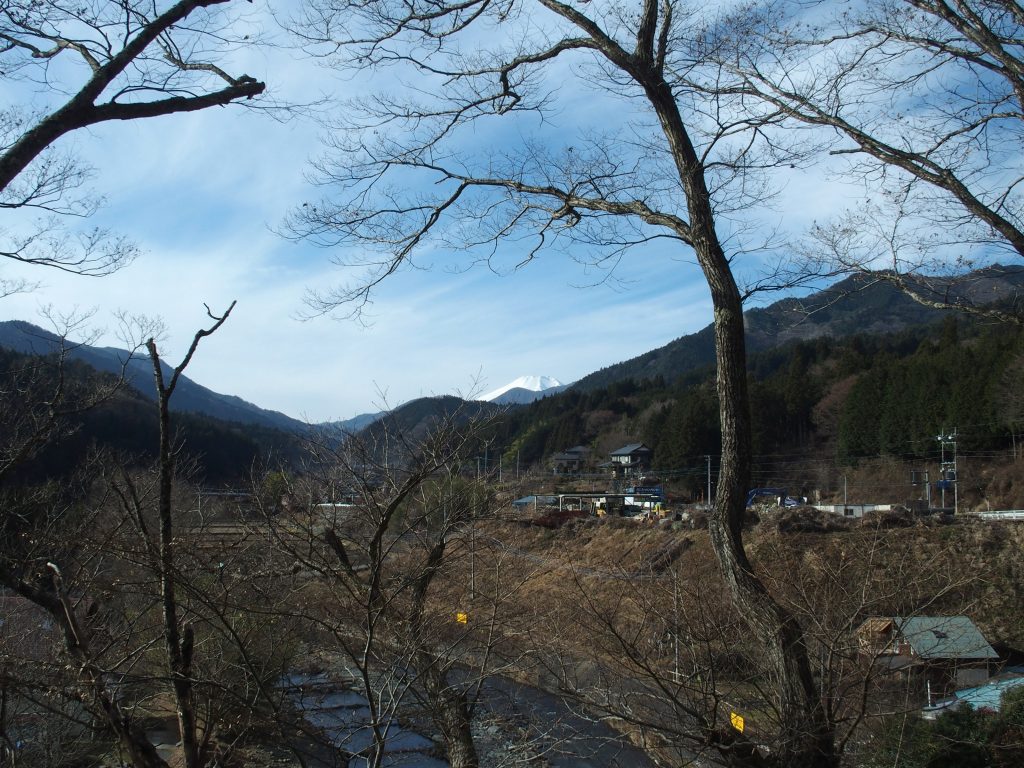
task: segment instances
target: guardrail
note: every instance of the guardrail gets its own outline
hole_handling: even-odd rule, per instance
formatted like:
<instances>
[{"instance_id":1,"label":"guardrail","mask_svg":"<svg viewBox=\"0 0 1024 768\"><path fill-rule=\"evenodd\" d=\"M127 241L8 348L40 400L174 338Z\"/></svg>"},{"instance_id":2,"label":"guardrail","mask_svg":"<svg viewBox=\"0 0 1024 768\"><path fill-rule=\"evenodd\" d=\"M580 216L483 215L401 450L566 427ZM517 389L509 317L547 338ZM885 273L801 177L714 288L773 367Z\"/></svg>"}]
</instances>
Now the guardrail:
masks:
<instances>
[{"instance_id":1,"label":"guardrail","mask_svg":"<svg viewBox=\"0 0 1024 768\"><path fill-rule=\"evenodd\" d=\"M976 512L972 515L985 520L1001 520L1024 521L1024 510L1004 510L1002 511Z\"/></svg>"}]
</instances>

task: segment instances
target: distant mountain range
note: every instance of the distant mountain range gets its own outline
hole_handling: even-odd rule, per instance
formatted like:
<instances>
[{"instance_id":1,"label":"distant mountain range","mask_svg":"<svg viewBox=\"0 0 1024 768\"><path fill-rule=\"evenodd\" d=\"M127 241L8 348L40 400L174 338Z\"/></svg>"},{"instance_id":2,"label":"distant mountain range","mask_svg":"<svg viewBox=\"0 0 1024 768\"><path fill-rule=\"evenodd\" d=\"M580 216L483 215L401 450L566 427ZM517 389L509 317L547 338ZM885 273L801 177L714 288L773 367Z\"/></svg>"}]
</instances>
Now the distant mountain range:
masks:
<instances>
[{"instance_id":1,"label":"distant mountain range","mask_svg":"<svg viewBox=\"0 0 1024 768\"><path fill-rule=\"evenodd\" d=\"M754 353L801 340L898 331L911 326L932 322L946 313L920 304L887 282L860 277L852 277L802 299L787 298L763 308L754 308L745 313L748 351ZM522 405L567 389L590 391L627 379L644 380L662 376L669 380L715 364L713 325L631 359L599 370L568 386L549 376L523 376L477 399L496 405ZM297 434L306 434L311 426L277 411L263 409L236 396L217 393L183 376L171 405L175 411L198 413L225 421L269 427ZM104 372L119 374L129 353L122 349L65 343L58 335L23 321L0 321L0 346L26 354L52 354L64 345L70 347L69 357ZM944 292L947 299L961 297L976 304L1016 301L1024 294L1024 269L994 266L951 281L929 280L928 290ZM451 411L455 398L420 398L398 407L406 426L429 420L433 410ZM128 383L148 399L154 399L151 362L143 353L127 361L125 371ZM317 426L340 432L359 432L378 422L385 413L375 412ZM165 377L171 370L164 365Z\"/></svg>"},{"instance_id":2,"label":"distant mountain range","mask_svg":"<svg viewBox=\"0 0 1024 768\"><path fill-rule=\"evenodd\" d=\"M354 433L359 432L377 421L387 414L383 411L376 412L360 414L349 419L330 422L319 426L334 430L341 432Z\"/></svg>"},{"instance_id":3,"label":"distant mountain range","mask_svg":"<svg viewBox=\"0 0 1024 768\"><path fill-rule=\"evenodd\" d=\"M497 389L483 395L477 399L501 405L526 404L564 390L568 387L552 377L544 376L522 376Z\"/></svg>"}]
</instances>

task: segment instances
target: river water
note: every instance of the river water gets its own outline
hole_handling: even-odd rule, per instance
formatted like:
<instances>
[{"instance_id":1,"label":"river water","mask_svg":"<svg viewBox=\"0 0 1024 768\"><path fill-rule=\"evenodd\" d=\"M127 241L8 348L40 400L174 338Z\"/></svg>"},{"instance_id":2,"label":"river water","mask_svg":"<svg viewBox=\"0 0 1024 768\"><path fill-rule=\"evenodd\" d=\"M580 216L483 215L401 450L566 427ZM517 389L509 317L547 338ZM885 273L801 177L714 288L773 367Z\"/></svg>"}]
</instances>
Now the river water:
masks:
<instances>
[{"instance_id":1,"label":"river water","mask_svg":"<svg viewBox=\"0 0 1024 768\"><path fill-rule=\"evenodd\" d=\"M495 677L485 682L474 723L474 732L483 768L523 765L556 768L652 768L656 764L609 726L572 711L561 699L542 690ZM311 737L298 744L308 768L365 768L368 759L359 755L373 745L369 705L361 694L323 674L291 674L282 682L293 705L310 729ZM388 768L447 768L448 764L438 757L438 744L413 728L396 720L387 729L384 765ZM314 731L320 738L311 738Z\"/></svg>"}]
</instances>

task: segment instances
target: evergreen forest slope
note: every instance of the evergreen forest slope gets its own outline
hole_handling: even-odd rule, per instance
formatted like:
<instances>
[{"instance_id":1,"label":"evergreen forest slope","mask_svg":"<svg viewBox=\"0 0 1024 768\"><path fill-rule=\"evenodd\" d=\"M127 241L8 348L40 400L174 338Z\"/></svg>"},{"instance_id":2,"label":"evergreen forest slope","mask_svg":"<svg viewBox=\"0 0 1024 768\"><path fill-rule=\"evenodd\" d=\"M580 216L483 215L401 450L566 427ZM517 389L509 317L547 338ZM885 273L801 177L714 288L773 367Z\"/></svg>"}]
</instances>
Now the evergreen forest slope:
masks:
<instances>
[{"instance_id":1,"label":"evergreen forest slope","mask_svg":"<svg viewBox=\"0 0 1024 768\"><path fill-rule=\"evenodd\" d=\"M132 387L117 383L117 378L81 361L67 361L60 365L54 357L23 354L0 347L0 390L3 412L0 422L6 439L13 439L29 430L41 411L51 407L54 391L62 390L60 409L66 412L42 446L17 468L15 478L18 482L33 483L65 477L84 464L88 456L101 452L121 466L148 467L155 459L159 435L156 404ZM278 465L295 465L301 453L300 441L293 433L258 424L225 421L198 413L182 412L173 417L179 464L193 480L205 485L248 485L250 478ZM90 407L79 407L95 399L95 393L114 392Z\"/></svg>"},{"instance_id":2,"label":"evergreen forest slope","mask_svg":"<svg viewBox=\"0 0 1024 768\"><path fill-rule=\"evenodd\" d=\"M885 334L938 321L950 312L922 305L887 281L858 275L847 278L823 290L802 298L786 298L763 308L754 308L745 313L747 348L750 353L761 352L794 342L825 338L839 339L858 334ZM682 337L662 347L592 373L573 384L572 389L589 391L627 380L641 381L660 377L671 380L694 370L715 364L713 326L709 324L699 332ZM976 306L998 303L1019 304L1024 293L1024 268L994 266L954 279L931 279L915 287L923 294L948 302L960 302Z\"/></svg>"},{"instance_id":3,"label":"evergreen forest slope","mask_svg":"<svg viewBox=\"0 0 1024 768\"><path fill-rule=\"evenodd\" d=\"M988 500L991 483L980 480L984 468L1020 455L1019 436L1024 419L1024 330L990 325L963 316L947 315L938 321L884 334L857 333L838 339L828 336L796 341L750 354L749 369L757 485L785 484L795 492L840 485L841 469L886 459L937 469L941 448L936 436L956 430L958 451L963 461L977 465L971 485L964 474L961 489L972 504ZM597 462L606 460L608 452L628 442L642 441L654 450L653 475L671 482L695 497L705 488L707 455L716 461L721 448L713 367L706 366L675 376L624 378L604 386L571 390L508 412L492 432L493 443L502 448L504 461L529 465L576 444L590 445ZM1019 483L1003 483L997 503L1024 506L1024 490Z\"/></svg>"}]
</instances>

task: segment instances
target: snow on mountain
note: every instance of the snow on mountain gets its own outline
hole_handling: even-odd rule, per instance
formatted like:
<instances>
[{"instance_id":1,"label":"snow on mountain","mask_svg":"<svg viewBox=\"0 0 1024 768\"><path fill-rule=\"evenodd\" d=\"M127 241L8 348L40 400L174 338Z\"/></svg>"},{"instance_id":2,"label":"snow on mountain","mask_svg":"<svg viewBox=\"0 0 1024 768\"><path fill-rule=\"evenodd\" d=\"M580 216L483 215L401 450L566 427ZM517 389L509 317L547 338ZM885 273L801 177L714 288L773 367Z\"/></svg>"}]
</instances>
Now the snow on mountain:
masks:
<instances>
[{"instance_id":1,"label":"snow on mountain","mask_svg":"<svg viewBox=\"0 0 1024 768\"><path fill-rule=\"evenodd\" d=\"M522 376L499 388L485 394L476 399L487 401L493 401L512 389L522 389L534 392L543 392L550 389L564 387L557 379L546 376Z\"/></svg>"}]
</instances>

